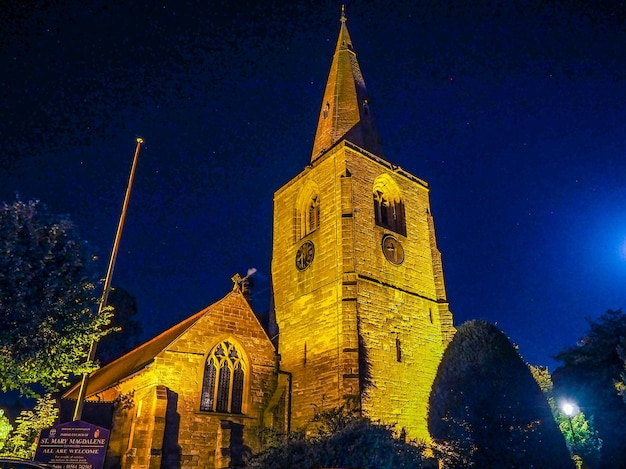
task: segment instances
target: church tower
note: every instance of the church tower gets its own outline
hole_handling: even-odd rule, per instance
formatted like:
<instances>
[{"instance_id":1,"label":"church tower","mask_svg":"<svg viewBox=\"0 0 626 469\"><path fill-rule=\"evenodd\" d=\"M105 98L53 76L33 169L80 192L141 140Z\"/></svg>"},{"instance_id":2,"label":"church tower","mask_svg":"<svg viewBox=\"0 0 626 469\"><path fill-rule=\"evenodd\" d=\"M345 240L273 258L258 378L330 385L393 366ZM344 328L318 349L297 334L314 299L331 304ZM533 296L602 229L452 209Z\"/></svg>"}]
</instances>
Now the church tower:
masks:
<instances>
[{"instance_id":1,"label":"church tower","mask_svg":"<svg viewBox=\"0 0 626 469\"><path fill-rule=\"evenodd\" d=\"M291 375L292 429L303 428L316 412L354 401L367 416L406 430L410 438L429 439L426 422L429 393L443 352L454 331L445 291L440 252L437 248L427 182L384 159L363 78L346 24L346 17L342 12L340 31L323 98L310 162L303 171L278 190L274 196L272 271L276 323L279 335L280 368Z\"/></svg>"}]
</instances>

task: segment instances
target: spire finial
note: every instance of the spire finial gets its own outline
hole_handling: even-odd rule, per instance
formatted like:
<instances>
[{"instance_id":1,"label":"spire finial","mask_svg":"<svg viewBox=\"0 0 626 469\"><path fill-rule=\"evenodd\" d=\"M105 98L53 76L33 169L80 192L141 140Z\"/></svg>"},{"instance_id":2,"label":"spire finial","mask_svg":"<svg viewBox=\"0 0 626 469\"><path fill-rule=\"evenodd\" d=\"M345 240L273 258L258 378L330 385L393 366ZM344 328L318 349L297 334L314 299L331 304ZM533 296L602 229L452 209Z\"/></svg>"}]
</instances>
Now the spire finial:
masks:
<instances>
[{"instance_id":1,"label":"spire finial","mask_svg":"<svg viewBox=\"0 0 626 469\"><path fill-rule=\"evenodd\" d=\"M325 88L311 155L311 163L321 157L324 153L341 140L345 139L361 148L378 156L383 157L373 117L370 112L366 88L346 22L345 5L341 5L340 29L328 77Z\"/></svg>"}]
</instances>

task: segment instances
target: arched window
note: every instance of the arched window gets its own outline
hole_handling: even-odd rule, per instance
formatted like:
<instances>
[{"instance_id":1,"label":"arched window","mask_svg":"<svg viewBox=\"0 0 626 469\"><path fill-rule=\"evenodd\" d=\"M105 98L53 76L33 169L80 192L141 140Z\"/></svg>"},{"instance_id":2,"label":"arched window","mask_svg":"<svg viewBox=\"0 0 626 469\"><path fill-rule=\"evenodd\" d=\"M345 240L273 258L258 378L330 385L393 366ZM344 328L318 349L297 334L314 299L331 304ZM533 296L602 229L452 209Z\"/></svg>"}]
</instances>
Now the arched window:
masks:
<instances>
[{"instance_id":1,"label":"arched window","mask_svg":"<svg viewBox=\"0 0 626 469\"><path fill-rule=\"evenodd\" d=\"M373 197L375 220L376 225L386 228L406 237L406 227L404 206L399 189L393 180L387 175L382 175L376 179L373 190Z\"/></svg>"},{"instance_id":2,"label":"arched window","mask_svg":"<svg viewBox=\"0 0 626 469\"><path fill-rule=\"evenodd\" d=\"M240 352L231 341L224 341L215 347L209 355L205 364L200 410L207 411L229 413L242 413L244 388L245 364Z\"/></svg>"},{"instance_id":3,"label":"arched window","mask_svg":"<svg viewBox=\"0 0 626 469\"><path fill-rule=\"evenodd\" d=\"M306 217L307 234L319 228L319 211L320 209L319 198L317 195L313 195L310 200L308 206Z\"/></svg>"},{"instance_id":4,"label":"arched window","mask_svg":"<svg viewBox=\"0 0 626 469\"><path fill-rule=\"evenodd\" d=\"M300 193L296 202L295 215L295 227L296 241L303 238L318 229L320 225L320 200L319 193L315 184L309 182Z\"/></svg>"}]
</instances>

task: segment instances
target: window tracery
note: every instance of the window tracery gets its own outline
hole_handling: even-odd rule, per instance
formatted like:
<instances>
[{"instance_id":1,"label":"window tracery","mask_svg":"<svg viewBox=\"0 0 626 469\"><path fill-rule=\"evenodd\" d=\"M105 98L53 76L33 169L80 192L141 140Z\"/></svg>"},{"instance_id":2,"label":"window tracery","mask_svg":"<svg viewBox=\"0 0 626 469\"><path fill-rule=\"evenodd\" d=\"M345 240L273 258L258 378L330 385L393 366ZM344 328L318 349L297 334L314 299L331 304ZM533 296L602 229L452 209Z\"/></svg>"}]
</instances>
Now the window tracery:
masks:
<instances>
[{"instance_id":1,"label":"window tracery","mask_svg":"<svg viewBox=\"0 0 626 469\"><path fill-rule=\"evenodd\" d=\"M404 206L399 189L392 179L387 175L381 175L375 182L373 190L373 197L375 220L376 225L386 228L406 237L406 227Z\"/></svg>"},{"instance_id":2,"label":"window tracery","mask_svg":"<svg viewBox=\"0 0 626 469\"><path fill-rule=\"evenodd\" d=\"M245 374L245 364L240 352L232 341L224 341L216 346L211 352L207 358L205 365L200 408L201 411L232 413L242 413L243 407L244 382Z\"/></svg>"},{"instance_id":3,"label":"window tracery","mask_svg":"<svg viewBox=\"0 0 626 469\"><path fill-rule=\"evenodd\" d=\"M307 223L308 229L306 233L314 231L319 227L319 211L320 207L319 203L319 199L317 195L314 195L309 202L308 212L307 217Z\"/></svg>"}]
</instances>

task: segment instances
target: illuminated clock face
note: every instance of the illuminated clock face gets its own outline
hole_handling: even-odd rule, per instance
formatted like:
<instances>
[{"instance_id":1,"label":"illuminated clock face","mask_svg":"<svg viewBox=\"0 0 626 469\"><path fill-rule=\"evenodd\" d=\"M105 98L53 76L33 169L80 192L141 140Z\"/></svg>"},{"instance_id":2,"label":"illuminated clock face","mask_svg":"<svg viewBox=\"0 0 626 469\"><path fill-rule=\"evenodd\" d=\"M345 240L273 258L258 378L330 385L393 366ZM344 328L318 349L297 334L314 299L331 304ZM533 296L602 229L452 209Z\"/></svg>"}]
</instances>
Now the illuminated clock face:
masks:
<instances>
[{"instance_id":1,"label":"illuminated clock face","mask_svg":"<svg viewBox=\"0 0 626 469\"><path fill-rule=\"evenodd\" d=\"M397 265L401 264L404 260L404 251L402 245L398 239L391 235L385 235L382 240L382 249L385 256L388 261L392 263Z\"/></svg>"},{"instance_id":2,"label":"illuminated clock face","mask_svg":"<svg viewBox=\"0 0 626 469\"><path fill-rule=\"evenodd\" d=\"M313 260L314 256L314 244L310 241L305 241L298 249L296 256L295 262L297 270L303 271L308 268L311 264Z\"/></svg>"}]
</instances>

